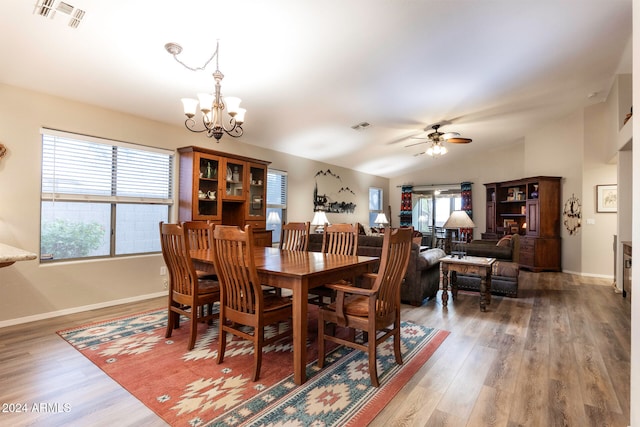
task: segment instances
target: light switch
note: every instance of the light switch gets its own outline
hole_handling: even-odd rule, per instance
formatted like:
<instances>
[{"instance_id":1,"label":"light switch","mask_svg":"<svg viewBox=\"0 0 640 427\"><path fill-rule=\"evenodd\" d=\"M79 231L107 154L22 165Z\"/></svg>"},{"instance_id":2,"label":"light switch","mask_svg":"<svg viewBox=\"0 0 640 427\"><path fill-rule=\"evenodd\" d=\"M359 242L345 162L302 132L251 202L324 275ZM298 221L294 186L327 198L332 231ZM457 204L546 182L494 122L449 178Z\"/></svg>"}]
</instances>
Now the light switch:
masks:
<instances>
[{"instance_id":1,"label":"light switch","mask_svg":"<svg viewBox=\"0 0 640 427\"><path fill-rule=\"evenodd\" d=\"M594 225L595 223L595 219L591 218L587 218L586 220L586 224L589 225Z\"/></svg>"}]
</instances>

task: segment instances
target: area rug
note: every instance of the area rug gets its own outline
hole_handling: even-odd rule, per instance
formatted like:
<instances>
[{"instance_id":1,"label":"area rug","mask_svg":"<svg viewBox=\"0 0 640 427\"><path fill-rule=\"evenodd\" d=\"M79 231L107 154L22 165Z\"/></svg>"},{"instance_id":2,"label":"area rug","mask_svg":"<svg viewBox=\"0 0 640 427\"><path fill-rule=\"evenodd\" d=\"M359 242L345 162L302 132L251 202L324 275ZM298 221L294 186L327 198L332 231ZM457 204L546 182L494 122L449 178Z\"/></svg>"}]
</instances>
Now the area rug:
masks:
<instances>
[{"instance_id":1,"label":"area rug","mask_svg":"<svg viewBox=\"0 0 640 427\"><path fill-rule=\"evenodd\" d=\"M378 347L378 369L380 388L370 386L366 353L334 345L328 354L324 369L317 368L317 310L310 307L307 382L297 387L293 380L292 342L286 340L265 347L260 377L257 382L252 382L253 348L249 342L235 338L228 343L223 364L216 364L218 328L216 319L212 327L200 323L195 349L186 352L189 328L186 322L168 339L164 337L167 318L166 308L60 331L59 335L168 423L173 426L270 426L283 425L362 426L370 422L428 359L447 336L448 332L402 322L402 343L403 365L396 365L391 338ZM276 333L270 329L266 335Z\"/></svg>"}]
</instances>

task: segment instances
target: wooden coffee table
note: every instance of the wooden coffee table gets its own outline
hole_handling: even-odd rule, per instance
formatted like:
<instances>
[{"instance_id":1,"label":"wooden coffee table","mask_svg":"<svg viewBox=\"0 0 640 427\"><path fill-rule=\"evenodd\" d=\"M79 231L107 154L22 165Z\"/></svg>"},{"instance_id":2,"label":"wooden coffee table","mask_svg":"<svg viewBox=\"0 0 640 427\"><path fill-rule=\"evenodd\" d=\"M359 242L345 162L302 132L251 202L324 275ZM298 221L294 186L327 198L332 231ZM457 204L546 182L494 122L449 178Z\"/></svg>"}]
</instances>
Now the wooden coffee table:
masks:
<instances>
[{"instance_id":1,"label":"wooden coffee table","mask_svg":"<svg viewBox=\"0 0 640 427\"><path fill-rule=\"evenodd\" d=\"M480 309L482 312L486 311L486 305L490 305L491 293L491 277L492 265L496 260L493 258L466 256L461 258L449 256L440 259L443 277L443 286L442 299L443 307L447 307L448 299L449 282L451 285L451 290L453 302L457 297L457 286L455 276L456 272L475 274L479 275L481 280L480 287ZM451 272L451 281L448 273Z\"/></svg>"}]
</instances>

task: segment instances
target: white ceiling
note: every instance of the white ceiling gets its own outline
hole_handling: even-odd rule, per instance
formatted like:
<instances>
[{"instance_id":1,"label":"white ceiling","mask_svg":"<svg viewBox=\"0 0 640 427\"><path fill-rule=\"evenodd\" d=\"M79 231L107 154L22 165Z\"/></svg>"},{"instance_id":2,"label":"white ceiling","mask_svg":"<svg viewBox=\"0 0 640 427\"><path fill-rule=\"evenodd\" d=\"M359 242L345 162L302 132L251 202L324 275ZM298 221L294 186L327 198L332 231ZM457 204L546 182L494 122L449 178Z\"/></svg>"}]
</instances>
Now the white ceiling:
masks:
<instances>
[{"instance_id":1,"label":"white ceiling","mask_svg":"<svg viewBox=\"0 0 640 427\"><path fill-rule=\"evenodd\" d=\"M177 42L185 49L179 58L193 67L202 66L215 50L216 39L220 40L219 66L225 77L222 83L222 95L241 97L247 110L243 142L387 177L397 176L499 145L513 143L537 126L589 104L604 101L616 73L631 71L632 0L333 0L311 1L289 0L181 0L130 1L64 0L87 13L77 30L67 26L69 16L59 12L51 20L34 13L37 0L2 0L0 27L5 51L0 68L1 82L182 126L184 119L180 99L213 89L214 61L205 72L192 72L180 66L164 49L165 42ZM448 144L450 153L439 159L413 155L426 149L426 144L406 148L423 129L435 123L446 123L442 131L455 131L474 140L470 145ZM358 132L350 127L365 120L372 126Z\"/></svg>"}]
</instances>

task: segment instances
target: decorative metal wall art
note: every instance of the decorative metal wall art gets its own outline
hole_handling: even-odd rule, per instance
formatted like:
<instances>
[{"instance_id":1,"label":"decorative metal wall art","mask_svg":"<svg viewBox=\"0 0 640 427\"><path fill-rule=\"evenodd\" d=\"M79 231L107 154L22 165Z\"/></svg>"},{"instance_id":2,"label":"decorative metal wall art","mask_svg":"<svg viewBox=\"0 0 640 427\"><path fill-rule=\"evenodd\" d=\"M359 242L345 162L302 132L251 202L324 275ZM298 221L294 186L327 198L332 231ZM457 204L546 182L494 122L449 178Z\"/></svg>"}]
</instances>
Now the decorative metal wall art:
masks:
<instances>
[{"instance_id":1,"label":"decorative metal wall art","mask_svg":"<svg viewBox=\"0 0 640 427\"><path fill-rule=\"evenodd\" d=\"M340 176L328 169L318 171L315 175L315 184L313 197L314 203L314 211L322 211L332 213L354 213L356 206L354 202L356 193L348 187L343 185L342 180ZM324 190L322 195L319 191L319 185Z\"/></svg>"},{"instance_id":2,"label":"decorative metal wall art","mask_svg":"<svg viewBox=\"0 0 640 427\"><path fill-rule=\"evenodd\" d=\"M566 201L564 206L563 215L564 220L563 222L570 235L577 234L581 226L581 204L578 198L576 198L573 193L571 197Z\"/></svg>"}]
</instances>

